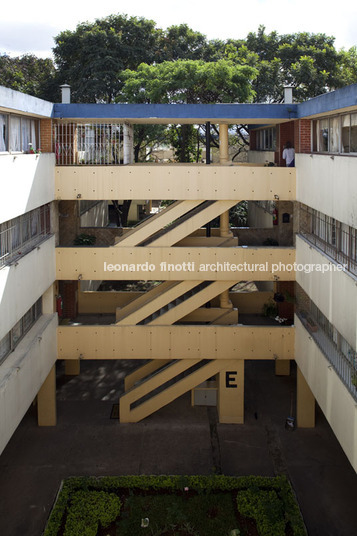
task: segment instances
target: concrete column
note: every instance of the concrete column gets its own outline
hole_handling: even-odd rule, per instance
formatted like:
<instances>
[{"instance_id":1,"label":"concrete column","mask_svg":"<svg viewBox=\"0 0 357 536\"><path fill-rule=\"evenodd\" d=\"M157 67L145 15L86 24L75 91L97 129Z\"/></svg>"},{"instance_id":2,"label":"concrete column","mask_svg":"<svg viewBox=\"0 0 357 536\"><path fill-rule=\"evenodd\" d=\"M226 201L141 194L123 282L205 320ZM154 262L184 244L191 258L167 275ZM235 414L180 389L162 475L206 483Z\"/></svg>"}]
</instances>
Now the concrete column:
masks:
<instances>
[{"instance_id":1,"label":"concrete column","mask_svg":"<svg viewBox=\"0 0 357 536\"><path fill-rule=\"evenodd\" d=\"M300 369L297 366L297 424L298 428L311 428L315 427L315 398Z\"/></svg>"},{"instance_id":2,"label":"concrete column","mask_svg":"<svg viewBox=\"0 0 357 536\"><path fill-rule=\"evenodd\" d=\"M37 397L38 425L41 426L55 426L57 421L56 416L56 366L54 365L39 391Z\"/></svg>"},{"instance_id":3,"label":"concrete column","mask_svg":"<svg viewBox=\"0 0 357 536\"><path fill-rule=\"evenodd\" d=\"M134 161L134 138L133 125L124 124L123 131L123 164L132 164Z\"/></svg>"},{"instance_id":4,"label":"concrete column","mask_svg":"<svg viewBox=\"0 0 357 536\"><path fill-rule=\"evenodd\" d=\"M229 290L227 290L225 291L219 295L220 301L220 308L227 309L232 309L233 307L233 305L229 297Z\"/></svg>"},{"instance_id":5,"label":"concrete column","mask_svg":"<svg viewBox=\"0 0 357 536\"><path fill-rule=\"evenodd\" d=\"M229 155L228 132L228 125L224 124L219 124L219 138L220 160L220 165L227 165L229 162ZM230 230L229 219L229 210L220 215L220 237L229 237L234 236Z\"/></svg>"},{"instance_id":6,"label":"concrete column","mask_svg":"<svg viewBox=\"0 0 357 536\"><path fill-rule=\"evenodd\" d=\"M289 376L290 374L290 360L285 360L277 359L275 362L275 374L278 376Z\"/></svg>"},{"instance_id":7,"label":"concrete column","mask_svg":"<svg viewBox=\"0 0 357 536\"><path fill-rule=\"evenodd\" d=\"M228 133L228 125L226 124L220 124L219 127L219 138L220 160L220 164L223 165L228 163L229 161L229 154Z\"/></svg>"},{"instance_id":8,"label":"concrete column","mask_svg":"<svg viewBox=\"0 0 357 536\"><path fill-rule=\"evenodd\" d=\"M220 423L242 424L244 421L244 360L237 360L232 362L232 366L228 369L220 372L218 375L218 391L217 408Z\"/></svg>"}]
</instances>

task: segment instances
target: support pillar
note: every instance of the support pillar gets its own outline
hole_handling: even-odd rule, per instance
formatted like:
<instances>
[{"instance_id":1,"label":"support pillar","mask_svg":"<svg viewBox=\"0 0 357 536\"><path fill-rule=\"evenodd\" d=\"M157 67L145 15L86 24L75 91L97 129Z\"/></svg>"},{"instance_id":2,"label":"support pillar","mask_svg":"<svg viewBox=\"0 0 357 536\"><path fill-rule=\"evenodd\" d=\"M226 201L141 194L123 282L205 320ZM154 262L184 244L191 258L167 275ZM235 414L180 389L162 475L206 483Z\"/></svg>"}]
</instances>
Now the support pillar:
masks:
<instances>
[{"instance_id":1,"label":"support pillar","mask_svg":"<svg viewBox=\"0 0 357 536\"><path fill-rule=\"evenodd\" d=\"M315 400L314 396L301 371L299 367L297 367L297 424L298 428L311 428L315 427Z\"/></svg>"},{"instance_id":2,"label":"support pillar","mask_svg":"<svg viewBox=\"0 0 357 536\"><path fill-rule=\"evenodd\" d=\"M220 165L225 165L229 164L229 154L228 131L228 124L219 124L219 139L220 161ZM229 216L229 210L220 215L220 237L232 237L233 233L230 231Z\"/></svg>"},{"instance_id":3,"label":"support pillar","mask_svg":"<svg viewBox=\"0 0 357 536\"><path fill-rule=\"evenodd\" d=\"M39 426L55 426L57 421L56 414L56 366L54 365L39 391L37 397L37 401L38 423Z\"/></svg>"},{"instance_id":4,"label":"support pillar","mask_svg":"<svg viewBox=\"0 0 357 536\"><path fill-rule=\"evenodd\" d=\"M228 124L220 124L219 127L219 142L220 160L220 164L223 165L227 164L229 161L229 154L228 133Z\"/></svg>"},{"instance_id":5,"label":"support pillar","mask_svg":"<svg viewBox=\"0 0 357 536\"><path fill-rule=\"evenodd\" d=\"M290 374L290 360L285 360L277 359L275 362L275 374L278 376L289 376Z\"/></svg>"},{"instance_id":6,"label":"support pillar","mask_svg":"<svg viewBox=\"0 0 357 536\"><path fill-rule=\"evenodd\" d=\"M218 375L218 393L217 408L220 423L235 424L240 424L244 423L244 360L232 361L232 366L228 369L221 371Z\"/></svg>"}]
</instances>

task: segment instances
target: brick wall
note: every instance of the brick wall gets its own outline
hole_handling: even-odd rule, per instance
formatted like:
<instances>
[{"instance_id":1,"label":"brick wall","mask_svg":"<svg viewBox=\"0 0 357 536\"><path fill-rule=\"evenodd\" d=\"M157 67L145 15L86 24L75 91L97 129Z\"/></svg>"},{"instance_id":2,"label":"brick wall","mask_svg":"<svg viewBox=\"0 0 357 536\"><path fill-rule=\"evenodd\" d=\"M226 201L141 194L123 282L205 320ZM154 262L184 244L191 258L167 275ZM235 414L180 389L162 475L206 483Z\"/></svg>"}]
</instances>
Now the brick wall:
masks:
<instances>
[{"instance_id":1,"label":"brick wall","mask_svg":"<svg viewBox=\"0 0 357 536\"><path fill-rule=\"evenodd\" d=\"M285 160L282 159L282 154L285 146L288 141L295 147L295 121L288 121L290 122L283 123L279 125L279 135L277 141L277 147L280 153L276 154L276 163L280 166L285 167Z\"/></svg>"},{"instance_id":2,"label":"brick wall","mask_svg":"<svg viewBox=\"0 0 357 536\"><path fill-rule=\"evenodd\" d=\"M50 119L41 119L40 122L40 147L42 152L47 153L53 152L52 143L52 120Z\"/></svg>"},{"instance_id":3,"label":"brick wall","mask_svg":"<svg viewBox=\"0 0 357 536\"><path fill-rule=\"evenodd\" d=\"M311 151L311 120L307 120L305 119L299 121L299 151L297 152L304 153L310 153Z\"/></svg>"},{"instance_id":4,"label":"brick wall","mask_svg":"<svg viewBox=\"0 0 357 536\"><path fill-rule=\"evenodd\" d=\"M256 150L256 145L257 131L255 130L250 130L249 132L249 136L250 150Z\"/></svg>"}]
</instances>

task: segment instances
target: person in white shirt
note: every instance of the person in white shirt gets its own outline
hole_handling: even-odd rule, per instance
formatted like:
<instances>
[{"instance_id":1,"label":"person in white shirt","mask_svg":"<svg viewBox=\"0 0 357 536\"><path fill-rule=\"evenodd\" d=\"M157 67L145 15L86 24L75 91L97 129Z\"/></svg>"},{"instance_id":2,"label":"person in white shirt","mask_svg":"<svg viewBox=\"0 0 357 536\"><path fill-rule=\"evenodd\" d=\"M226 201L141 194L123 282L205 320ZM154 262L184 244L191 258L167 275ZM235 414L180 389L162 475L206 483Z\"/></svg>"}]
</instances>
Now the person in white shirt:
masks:
<instances>
[{"instance_id":1,"label":"person in white shirt","mask_svg":"<svg viewBox=\"0 0 357 536\"><path fill-rule=\"evenodd\" d=\"M282 158L286 161L286 167L294 167L295 165L295 151L290 142L288 140L282 154Z\"/></svg>"}]
</instances>

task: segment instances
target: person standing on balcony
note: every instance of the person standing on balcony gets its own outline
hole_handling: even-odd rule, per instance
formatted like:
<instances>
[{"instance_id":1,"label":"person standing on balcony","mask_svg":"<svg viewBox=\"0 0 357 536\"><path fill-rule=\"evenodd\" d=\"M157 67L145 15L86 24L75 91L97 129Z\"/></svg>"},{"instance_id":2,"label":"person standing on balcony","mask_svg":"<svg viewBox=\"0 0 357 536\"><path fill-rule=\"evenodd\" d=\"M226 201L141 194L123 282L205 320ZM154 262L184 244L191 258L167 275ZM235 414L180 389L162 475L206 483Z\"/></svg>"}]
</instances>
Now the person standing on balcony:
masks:
<instances>
[{"instance_id":1,"label":"person standing on balcony","mask_svg":"<svg viewBox=\"0 0 357 536\"><path fill-rule=\"evenodd\" d=\"M289 140L286 144L282 154L282 158L286 161L286 167L295 167L295 150L292 146L290 141Z\"/></svg>"}]
</instances>

